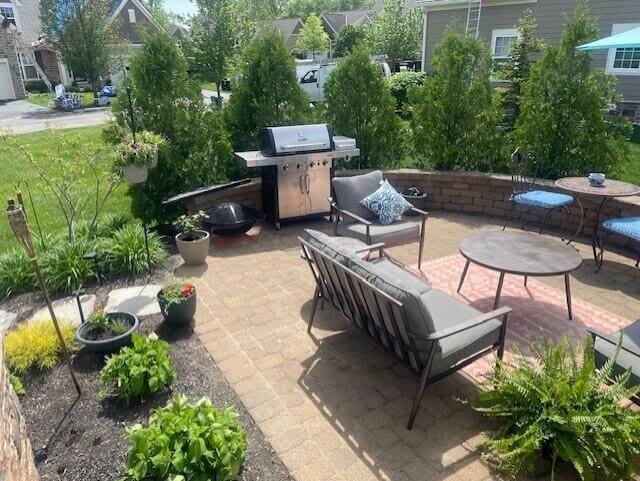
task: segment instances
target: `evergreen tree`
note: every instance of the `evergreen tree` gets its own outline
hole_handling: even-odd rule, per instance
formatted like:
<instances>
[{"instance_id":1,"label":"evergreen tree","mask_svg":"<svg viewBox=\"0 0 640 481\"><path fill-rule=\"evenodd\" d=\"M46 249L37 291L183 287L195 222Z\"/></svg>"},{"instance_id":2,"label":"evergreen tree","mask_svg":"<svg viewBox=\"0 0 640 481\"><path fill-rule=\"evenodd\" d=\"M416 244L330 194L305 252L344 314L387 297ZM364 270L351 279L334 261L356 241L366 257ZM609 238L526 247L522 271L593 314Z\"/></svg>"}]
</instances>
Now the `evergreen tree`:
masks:
<instances>
[{"instance_id":1,"label":"evergreen tree","mask_svg":"<svg viewBox=\"0 0 640 481\"><path fill-rule=\"evenodd\" d=\"M280 34L274 29L265 29L257 34L246 50L244 57L243 79L236 86L226 109L225 114L234 145L238 149L258 148L258 133L261 128L272 126L303 124L309 112L309 99L301 88L295 70L295 61L288 51Z\"/></svg>"},{"instance_id":2,"label":"evergreen tree","mask_svg":"<svg viewBox=\"0 0 640 481\"><path fill-rule=\"evenodd\" d=\"M411 91L412 101L415 105L413 124L416 151L423 155L424 166L444 170L492 170L495 166L494 162L500 155L498 126L502 116L500 97L493 95L490 82L491 60L487 46L482 40L455 32L450 27L434 50L433 70L423 86Z\"/></svg>"},{"instance_id":3,"label":"evergreen tree","mask_svg":"<svg viewBox=\"0 0 640 481\"><path fill-rule=\"evenodd\" d=\"M315 60L316 54L326 52L328 47L329 38L327 34L324 30L321 21L315 14L308 15L308 17L298 36L296 47L298 51L304 54L310 52Z\"/></svg>"},{"instance_id":4,"label":"evergreen tree","mask_svg":"<svg viewBox=\"0 0 640 481\"><path fill-rule=\"evenodd\" d=\"M365 41L366 34L365 30L362 26L347 24L340 29L337 36L333 56L339 58L347 56L355 46Z\"/></svg>"},{"instance_id":5,"label":"evergreen tree","mask_svg":"<svg viewBox=\"0 0 640 481\"><path fill-rule=\"evenodd\" d=\"M355 137L361 154L357 159L359 168L396 166L401 159L400 122L395 113L395 101L378 67L371 62L369 52L362 46L355 48L349 57L336 68L325 85L325 95L328 119L334 130L342 135Z\"/></svg>"},{"instance_id":6,"label":"evergreen tree","mask_svg":"<svg viewBox=\"0 0 640 481\"><path fill-rule=\"evenodd\" d=\"M539 171L540 176L551 178L567 175L584 175L589 172L597 171L607 172L628 156L628 147L625 139L630 133L630 124L621 116L611 116L607 114L610 105L617 101L615 77L606 74L601 70L591 70L591 54L575 49L580 45L596 39L598 35L597 23L583 3L579 3L573 19L566 25L559 46L548 48L542 59L532 67L520 103L521 113L516 125L515 139L521 144L536 151L540 160Z\"/></svg>"}]
</instances>

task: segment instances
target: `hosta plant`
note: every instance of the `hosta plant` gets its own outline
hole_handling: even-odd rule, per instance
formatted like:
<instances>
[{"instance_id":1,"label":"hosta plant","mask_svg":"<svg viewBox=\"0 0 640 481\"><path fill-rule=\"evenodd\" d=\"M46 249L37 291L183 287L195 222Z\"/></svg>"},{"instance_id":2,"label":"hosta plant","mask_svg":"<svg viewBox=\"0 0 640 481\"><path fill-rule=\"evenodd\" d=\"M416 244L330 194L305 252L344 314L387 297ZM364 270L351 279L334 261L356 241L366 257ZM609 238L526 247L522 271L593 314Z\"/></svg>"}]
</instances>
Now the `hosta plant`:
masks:
<instances>
[{"instance_id":1,"label":"hosta plant","mask_svg":"<svg viewBox=\"0 0 640 481\"><path fill-rule=\"evenodd\" d=\"M515 475L533 472L539 459L544 457L551 461L551 476L553 480L559 460L573 465L582 480L589 481L596 479L628 479L634 470L634 461L640 452L640 415L624 406L622 402L639 391L640 387L629 387L630 372L615 376L613 358L599 370L595 368L593 343L590 338L579 344L565 339L555 347L545 340L530 346L534 359L530 359L520 352L516 356L514 369L498 360L490 379L493 389L480 392L476 407L481 413L498 419L502 424L485 444L486 458L500 470Z\"/></svg>"},{"instance_id":2,"label":"hosta plant","mask_svg":"<svg viewBox=\"0 0 640 481\"><path fill-rule=\"evenodd\" d=\"M147 426L135 425L127 429L125 436L130 445L126 458L127 480L132 481L155 479L189 481L207 480L218 481L228 481L235 480L245 459L246 443L246 434L237 421L238 415L232 407L221 410L214 407L209 399L204 398L195 403L190 403L184 395L176 394L165 407L155 410L151 415Z\"/></svg>"},{"instance_id":3,"label":"hosta plant","mask_svg":"<svg viewBox=\"0 0 640 481\"><path fill-rule=\"evenodd\" d=\"M100 374L101 380L105 388L101 393L102 397L112 393L128 401L145 397L161 391L170 385L176 376L171 359L168 343L159 339L155 332L145 337L133 332L133 347L123 347L119 352L108 359Z\"/></svg>"}]
</instances>

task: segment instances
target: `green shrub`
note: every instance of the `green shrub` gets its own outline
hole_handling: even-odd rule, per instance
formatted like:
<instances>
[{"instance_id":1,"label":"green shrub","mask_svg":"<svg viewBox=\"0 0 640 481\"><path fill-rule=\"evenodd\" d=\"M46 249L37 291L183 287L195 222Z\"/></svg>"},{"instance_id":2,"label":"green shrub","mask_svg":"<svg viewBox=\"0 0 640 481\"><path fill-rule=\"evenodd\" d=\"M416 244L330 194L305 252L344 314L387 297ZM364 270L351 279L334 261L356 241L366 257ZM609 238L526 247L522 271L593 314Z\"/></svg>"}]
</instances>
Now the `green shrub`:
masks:
<instances>
[{"instance_id":1,"label":"green shrub","mask_svg":"<svg viewBox=\"0 0 640 481\"><path fill-rule=\"evenodd\" d=\"M110 237L116 231L133 221L133 218L131 214L127 212L116 212L114 213L106 213L99 218L93 230L93 232L89 233L89 225L85 222L80 223L77 228L77 236L83 238L103 238Z\"/></svg>"},{"instance_id":2,"label":"green shrub","mask_svg":"<svg viewBox=\"0 0 640 481\"><path fill-rule=\"evenodd\" d=\"M18 397L22 397L26 396L26 391L23 384L19 377L12 373L9 373L9 377L10 383L14 391Z\"/></svg>"},{"instance_id":3,"label":"green shrub","mask_svg":"<svg viewBox=\"0 0 640 481\"><path fill-rule=\"evenodd\" d=\"M72 292L95 278L94 266L92 261L83 257L88 253L94 252L96 248L95 243L82 238L70 243L65 237L56 241L41 254L41 265L47 287L53 292Z\"/></svg>"},{"instance_id":4,"label":"green shrub","mask_svg":"<svg viewBox=\"0 0 640 481\"><path fill-rule=\"evenodd\" d=\"M413 89L410 96L414 109L412 124L416 150L422 156L423 166L444 170L477 170L484 171L495 170L495 164L501 157L501 140L499 128L502 121L501 96L493 94L490 82L491 62L489 51L483 40L456 32L449 28L434 50L433 71L423 86Z\"/></svg>"},{"instance_id":5,"label":"green shrub","mask_svg":"<svg viewBox=\"0 0 640 481\"><path fill-rule=\"evenodd\" d=\"M246 435L237 422L238 415L233 408L229 407L221 411L213 407L209 399L204 398L196 403L189 403L185 396L176 394L165 407L155 410L150 417L148 426L135 425L127 429L126 436L130 445L126 460L127 475L125 479L138 481L149 479L172 479L229 481L235 479L245 459L246 444Z\"/></svg>"},{"instance_id":6,"label":"green shrub","mask_svg":"<svg viewBox=\"0 0 640 481\"><path fill-rule=\"evenodd\" d=\"M415 72L407 71L394 74L388 81L391 93L396 101L396 110L403 110L409 101L409 97L408 93L410 89L423 85L427 78L427 73L423 72Z\"/></svg>"},{"instance_id":7,"label":"green shrub","mask_svg":"<svg viewBox=\"0 0 640 481\"><path fill-rule=\"evenodd\" d=\"M136 224L128 224L112 233L111 237L102 239L99 244L100 260L103 266L103 272L112 275L138 275L147 272L149 268L143 230L141 226ZM148 231L148 238L151 268L157 267L166 257L166 251L159 236L154 231Z\"/></svg>"},{"instance_id":8,"label":"green shrub","mask_svg":"<svg viewBox=\"0 0 640 481\"><path fill-rule=\"evenodd\" d=\"M362 47L356 47L345 61L339 64L325 84L325 96L327 104L329 122L336 131L344 135L354 137L360 150L360 154L356 159L359 168L385 167L397 165L402 155L399 141L400 121L395 112L395 102L377 66L371 63L368 51Z\"/></svg>"},{"instance_id":9,"label":"green shrub","mask_svg":"<svg viewBox=\"0 0 640 481\"><path fill-rule=\"evenodd\" d=\"M35 289L36 285L36 278L32 267L23 249L12 249L8 251L0 254L0 299L6 297Z\"/></svg>"},{"instance_id":10,"label":"green shrub","mask_svg":"<svg viewBox=\"0 0 640 481\"><path fill-rule=\"evenodd\" d=\"M35 322L29 322L7 332L4 339L5 359L8 368L15 373L23 374L33 367L41 369L47 369L55 366L58 362L62 352L52 320L44 320ZM71 323L62 321L58 323L66 345L71 350L75 345L75 326Z\"/></svg>"},{"instance_id":11,"label":"green shrub","mask_svg":"<svg viewBox=\"0 0 640 481\"><path fill-rule=\"evenodd\" d=\"M514 475L532 472L538 459L545 455L552 460L552 478L558 460L572 464L583 480L601 479L601 475L608 479L627 479L633 472L633 461L640 452L640 415L622 406L621 402L639 391L640 387L627 388L630 372L614 377L612 359L599 371L595 369L593 343L589 337L582 347L575 348L573 342L566 339L554 347L546 340L533 345L532 350L535 357L533 361L521 353L516 357L514 370L498 361L488 384L494 388L480 393L476 409L486 415L496 417L502 424L486 445L489 460L501 470ZM611 385L603 387L608 380Z\"/></svg>"},{"instance_id":12,"label":"green shrub","mask_svg":"<svg viewBox=\"0 0 640 481\"><path fill-rule=\"evenodd\" d=\"M43 80L26 80L24 84L26 91L30 93L43 93L41 94L49 93L49 90Z\"/></svg>"},{"instance_id":13,"label":"green shrub","mask_svg":"<svg viewBox=\"0 0 640 481\"><path fill-rule=\"evenodd\" d=\"M163 390L171 384L176 376L171 359L168 343L159 339L154 332L148 336L143 336L133 333L133 347L125 347L108 359L100 374L101 380L106 389L101 392L102 397L112 391L118 396L128 401L151 395Z\"/></svg>"}]
</instances>

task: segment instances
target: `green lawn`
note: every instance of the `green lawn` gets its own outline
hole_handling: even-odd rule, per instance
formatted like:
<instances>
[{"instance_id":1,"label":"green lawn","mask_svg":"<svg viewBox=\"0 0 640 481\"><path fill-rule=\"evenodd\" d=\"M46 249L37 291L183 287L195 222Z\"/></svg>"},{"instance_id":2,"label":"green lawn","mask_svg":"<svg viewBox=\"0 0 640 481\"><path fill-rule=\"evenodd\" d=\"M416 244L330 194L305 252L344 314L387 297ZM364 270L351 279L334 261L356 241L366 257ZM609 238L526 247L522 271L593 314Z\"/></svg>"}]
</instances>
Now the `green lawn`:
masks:
<instances>
[{"instance_id":1,"label":"green lawn","mask_svg":"<svg viewBox=\"0 0 640 481\"><path fill-rule=\"evenodd\" d=\"M45 107L54 108L54 95L51 93L28 93L26 100L32 104L41 106ZM88 108L94 106L94 98L93 93L87 92L82 92L84 93L79 93L81 102L81 108Z\"/></svg>"},{"instance_id":2,"label":"green lawn","mask_svg":"<svg viewBox=\"0 0 640 481\"><path fill-rule=\"evenodd\" d=\"M635 184L640 185L640 144L634 143L630 143L631 151L631 157L628 163L619 167L613 175L614 178L627 181Z\"/></svg>"},{"instance_id":3,"label":"green lawn","mask_svg":"<svg viewBox=\"0 0 640 481\"><path fill-rule=\"evenodd\" d=\"M50 195L45 196L44 191L40 189L39 181L34 172L20 152L16 152L5 143L0 140L0 158L2 159L3 173L0 177L0 199L5 206L7 198L15 198L15 188L19 185L23 193L32 229L36 229L33 221L32 208L28 198L27 182L31 191L37 215L43 230L47 233L59 233L64 230L64 222ZM19 141L23 144L33 153L36 158L55 146L55 132L51 131L31 133L18 136ZM120 184L110 199L104 212L131 211L130 199L126 194L126 184ZM63 135L77 135L85 142L102 142L101 135L102 126L65 130ZM5 216L0 217L0 253L18 244L11 232ZM86 178L87 185L92 182L91 178Z\"/></svg>"},{"instance_id":4,"label":"green lawn","mask_svg":"<svg viewBox=\"0 0 640 481\"><path fill-rule=\"evenodd\" d=\"M215 82L206 82L202 84L201 88L204 89L214 91L216 91L217 87Z\"/></svg>"}]
</instances>

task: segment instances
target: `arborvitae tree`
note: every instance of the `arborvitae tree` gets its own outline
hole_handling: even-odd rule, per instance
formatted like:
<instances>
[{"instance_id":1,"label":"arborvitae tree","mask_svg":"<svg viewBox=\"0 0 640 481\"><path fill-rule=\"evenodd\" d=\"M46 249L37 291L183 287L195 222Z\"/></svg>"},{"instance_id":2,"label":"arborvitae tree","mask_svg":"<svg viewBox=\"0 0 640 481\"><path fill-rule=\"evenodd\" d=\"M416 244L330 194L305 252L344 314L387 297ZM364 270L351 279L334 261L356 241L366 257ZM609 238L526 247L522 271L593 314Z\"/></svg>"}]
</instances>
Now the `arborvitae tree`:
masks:
<instances>
[{"instance_id":1,"label":"arborvitae tree","mask_svg":"<svg viewBox=\"0 0 640 481\"><path fill-rule=\"evenodd\" d=\"M626 159L629 153L626 139L630 134L630 124L621 116L608 115L609 106L617 101L615 77L591 68L592 57L589 53L578 51L575 47L598 38L597 23L583 3L579 3L573 17L566 26L559 45L547 49L542 59L532 67L520 103L521 113L516 125L515 138L518 143L536 151L539 157L539 175L550 178L567 175L584 175L589 172L609 172L617 163Z\"/></svg>"},{"instance_id":2,"label":"arborvitae tree","mask_svg":"<svg viewBox=\"0 0 640 481\"><path fill-rule=\"evenodd\" d=\"M258 148L258 133L260 129L269 126L293 125L305 122L309 111L309 99L300 86L295 70L295 61L287 49L281 36L275 29L268 28L258 33L246 50L244 58L243 78L236 86L225 111L227 122L236 149Z\"/></svg>"},{"instance_id":3,"label":"arborvitae tree","mask_svg":"<svg viewBox=\"0 0 640 481\"><path fill-rule=\"evenodd\" d=\"M491 58L487 47L483 41L448 29L440 43L435 48L433 60L433 70L423 86L410 91L414 110L413 126L416 151L423 155L423 167L447 170L491 170L495 168L495 161L500 155L498 126L502 118L501 97L493 94L490 82L491 68Z\"/></svg>"},{"instance_id":4,"label":"arborvitae tree","mask_svg":"<svg viewBox=\"0 0 640 481\"><path fill-rule=\"evenodd\" d=\"M325 97L327 104L329 122L337 133L355 138L361 153L357 160L358 168L395 166L401 161L400 122L395 113L395 101L390 92L388 85L383 78L379 67L371 62L369 52L363 47L356 47L348 58L336 68L325 85Z\"/></svg>"}]
</instances>

